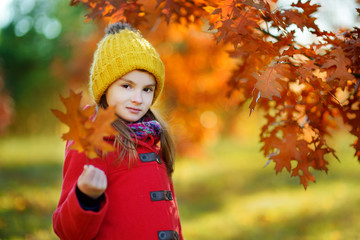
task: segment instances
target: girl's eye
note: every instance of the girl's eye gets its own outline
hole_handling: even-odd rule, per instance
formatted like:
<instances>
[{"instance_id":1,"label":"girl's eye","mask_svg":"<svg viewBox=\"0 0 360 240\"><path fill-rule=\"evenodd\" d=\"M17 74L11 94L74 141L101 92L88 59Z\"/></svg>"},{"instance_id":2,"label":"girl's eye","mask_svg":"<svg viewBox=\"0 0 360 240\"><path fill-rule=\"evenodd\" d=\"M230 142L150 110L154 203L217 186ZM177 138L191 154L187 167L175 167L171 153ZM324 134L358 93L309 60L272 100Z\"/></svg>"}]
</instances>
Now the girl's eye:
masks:
<instances>
[{"instance_id":1,"label":"girl's eye","mask_svg":"<svg viewBox=\"0 0 360 240\"><path fill-rule=\"evenodd\" d=\"M153 92L153 88L144 88L144 91L148 93Z\"/></svg>"},{"instance_id":2,"label":"girl's eye","mask_svg":"<svg viewBox=\"0 0 360 240\"><path fill-rule=\"evenodd\" d=\"M121 85L121 86L126 89L130 88L130 85L128 84L125 84Z\"/></svg>"}]
</instances>

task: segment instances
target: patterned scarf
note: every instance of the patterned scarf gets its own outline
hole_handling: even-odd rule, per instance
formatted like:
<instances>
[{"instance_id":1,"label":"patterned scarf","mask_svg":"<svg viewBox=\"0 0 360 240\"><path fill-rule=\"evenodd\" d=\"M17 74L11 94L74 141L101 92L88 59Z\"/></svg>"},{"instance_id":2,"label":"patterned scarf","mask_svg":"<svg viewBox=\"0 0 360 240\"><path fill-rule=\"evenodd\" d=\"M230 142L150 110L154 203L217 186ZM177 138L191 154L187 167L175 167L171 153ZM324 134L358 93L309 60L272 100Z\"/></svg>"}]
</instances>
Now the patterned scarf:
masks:
<instances>
[{"instance_id":1,"label":"patterned scarf","mask_svg":"<svg viewBox=\"0 0 360 240\"><path fill-rule=\"evenodd\" d=\"M136 135L137 139L142 140L146 139L147 136L150 135L154 137L155 142L156 142L160 139L161 127L161 126L158 121L154 120L151 120L145 119L143 121L132 123L127 124L127 125ZM136 136L131 136L134 137Z\"/></svg>"}]
</instances>

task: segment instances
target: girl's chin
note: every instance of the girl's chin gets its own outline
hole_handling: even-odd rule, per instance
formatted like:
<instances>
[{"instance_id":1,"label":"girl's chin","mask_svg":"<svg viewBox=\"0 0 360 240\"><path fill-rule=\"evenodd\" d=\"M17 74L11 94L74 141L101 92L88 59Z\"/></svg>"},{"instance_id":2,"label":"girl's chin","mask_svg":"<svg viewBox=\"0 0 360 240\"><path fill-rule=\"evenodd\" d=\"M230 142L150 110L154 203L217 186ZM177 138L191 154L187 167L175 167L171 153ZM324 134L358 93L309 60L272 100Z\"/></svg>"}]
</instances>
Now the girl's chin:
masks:
<instances>
[{"instance_id":1,"label":"girl's chin","mask_svg":"<svg viewBox=\"0 0 360 240\"><path fill-rule=\"evenodd\" d=\"M118 118L119 118L125 121L126 122L130 123L132 122L136 122L140 119L142 118L140 117L127 117L129 116L122 117L121 115L117 114L116 114Z\"/></svg>"}]
</instances>

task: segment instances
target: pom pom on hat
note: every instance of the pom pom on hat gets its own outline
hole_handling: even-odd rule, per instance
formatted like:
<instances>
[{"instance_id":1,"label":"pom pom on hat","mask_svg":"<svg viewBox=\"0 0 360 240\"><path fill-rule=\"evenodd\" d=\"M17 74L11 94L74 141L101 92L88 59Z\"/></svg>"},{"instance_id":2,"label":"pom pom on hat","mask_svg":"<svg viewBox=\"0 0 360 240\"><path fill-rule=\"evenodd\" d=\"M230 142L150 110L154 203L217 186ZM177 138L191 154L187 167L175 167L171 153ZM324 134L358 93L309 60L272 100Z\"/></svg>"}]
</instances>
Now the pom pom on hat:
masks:
<instances>
[{"instance_id":1,"label":"pom pom on hat","mask_svg":"<svg viewBox=\"0 0 360 240\"><path fill-rule=\"evenodd\" d=\"M90 72L90 80L89 85L90 93L96 103L99 104L100 99L110 85L124 75L134 70L144 70L150 73L155 77L156 83L156 90L155 88L153 103L155 103L162 91L164 85L165 71L164 66L159 55L153 46L137 31L128 24L124 23L114 23L116 24L110 25L104 38L99 42L98 47L94 55L93 63Z\"/></svg>"}]
</instances>

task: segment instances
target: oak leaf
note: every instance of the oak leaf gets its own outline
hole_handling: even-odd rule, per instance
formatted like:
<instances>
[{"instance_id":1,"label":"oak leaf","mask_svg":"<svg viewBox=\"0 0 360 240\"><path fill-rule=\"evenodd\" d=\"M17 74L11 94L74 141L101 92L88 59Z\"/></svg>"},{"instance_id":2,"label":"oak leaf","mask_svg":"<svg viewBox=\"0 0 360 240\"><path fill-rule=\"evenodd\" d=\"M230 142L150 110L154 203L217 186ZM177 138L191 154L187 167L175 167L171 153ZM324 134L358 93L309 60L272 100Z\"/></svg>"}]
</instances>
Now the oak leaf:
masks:
<instances>
[{"instance_id":1,"label":"oak leaf","mask_svg":"<svg viewBox=\"0 0 360 240\"><path fill-rule=\"evenodd\" d=\"M300 184L302 184L305 189L306 189L308 185L308 181L315 182L315 177L310 173L309 168L311 167L315 169L316 169L315 164L316 159L310 157L313 152L308 146L308 143L304 140L299 140L297 143L297 147L299 150L299 154L297 159L296 160L297 164L295 168L292 169L292 173L291 176L296 177L296 176L300 178Z\"/></svg>"},{"instance_id":2,"label":"oak leaf","mask_svg":"<svg viewBox=\"0 0 360 240\"><path fill-rule=\"evenodd\" d=\"M118 134L112 124L116 119L115 108L110 105L106 110L100 107L95 118L91 123L93 130L92 134L88 138L88 140L91 144L89 149L86 150L86 154L91 158L96 157L98 153L94 150L101 150L102 153L106 153L115 150L114 146L104 141L104 136L112 136Z\"/></svg>"},{"instance_id":3,"label":"oak leaf","mask_svg":"<svg viewBox=\"0 0 360 240\"><path fill-rule=\"evenodd\" d=\"M69 132L63 134L62 139L66 141L73 140L74 144L69 148L76 149L80 152L84 151L89 147L89 143L85 139L90 135L93 130L91 127L87 127L86 124L91 116L94 112L94 107L89 107L83 110L80 109L80 105L82 93L81 92L76 94L72 91L70 91L69 97L65 98L60 96L61 102L65 105L66 109L66 113L60 112L59 110L53 109L51 110L58 119L69 127Z\"/></svg>"},{"instance_id":4,"label":"oak leaf","mask_svg":"<svg viewBox=\"0 0 360 240\"><path fill-rule=\"evenodd\" d=\"M259 90L260 94L262 98L272 99L274 96L279 97L281 96L280 93L283 89L283 88L279 81L281 81L282 76L278 73L275 67L270 67L263 71L259 71L259 73L256 73L252 75L257 79L257 81L254 87Z\"/></svg>"},{"instance_id":5,"label":"oak leaf","mask_svg":"<svg viewBox=\"0 0 360 240\"><path fill-rule=\"evenodd\" d=\"M351 63L350 59L346 58L344 53L342 49L338 48L337 48L329 55L333 58L328 59L322 66L322 68L327 69L327 82L332 82L337 79L341 82L338 84L342 87L346 86L346 81L349 80L353 79L353 75L352 74L348 72L348 67Z\"/></svg>"},{"instance_id":6,"label":"oak leaf","mask_svg":"<svg viewBox=\"0 0 360 240\"><path fill-rule=\"evenodd\" d=\"M282 128L280 128L283 134L282 139L275 137L271 139L272 143L270 143L273 148L278 149L279 153L275 155L270 158L275 162L275 167L276 173L281 172L283 168L286 168L290 173L291 169L291 160L295 160L299 158L300 154L300 152L298 148L297 148L299 144L298 143L297 137L298 131L298 127L294 125L290 125Z\"/></svg>"},{"instance_id":7,"label":"oak leaf","mask_svg":"<svg viewBox=\"0 0 360 240\"><path fill-rule=\"evenodd\" d=\"M310 161L309 159L305 158L300 161L297 162L297 166L293 169L292 176L299 176L300 180L300 182L304 187L306 189L309 181L314 182L315 182L315 177L309 172L309 168L312 167L314 168L314 161Z\"/></svg>"},{"instance_id":8,"label":"oak leaf","mask_svg":"<svg viewBox=\"0 0 360 240\"><path fill-rule=\"evenodd\" d=\"M70 149L76 150L79 152L85 152L88 158L92 159L98 157L102 153L106 153L115 150L113 146L105 141L103 137L117 134L116 131L110 124L116 120L115 110L113 107L109 107L105 110L101 109L96 113L95 106L89 106L83 109L80 108L80 105L82 94L81 92L76 94L72 91L70 91L69 97L66 98L59 96L66 109L66 114L56 109L51 110L58 119L69 127L69 132L62 135L62 139L66 141L72 141L75 143L70 146Z\"/></svg>"},{"instance_id":9,"label":"oak leaf","mask_svg":"<svg viewBox=\"0 0 360 240\"><path fill-rule=\"evenodd\" d=\"M290 6L295 7L297 7L303 9L303 13L301 13L295 10L286 11L287 14L286 14L290 21L295 24L303 31L304 27L311 28L316 32L320 32L319 28L318 27L315 23L316 18L314 17L309 16L318 10L316 9L320 7L321 6L317 4L311 5L310 2L312 1L308 0L307 2L303 3L299 0L296 4L294 3Z\"/></svg>"},{"instance_id":10,"label":"oak leaf","mask_svg":"<svg viewBox=\"0 0 360 240\"><path fill-rule=\"evenodd\" d=\"M291 6L294 7L302 8L304 12L303 11L304 15L308 16L316 12L317 10L320 6L319 4L315 4L311 5L311 0L306 1L308 2L303 3L299 0L298 1L297 3L292 3Z\"/></svg>"}]
</instances>

